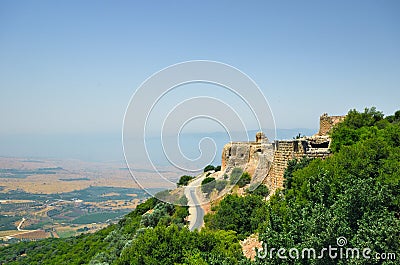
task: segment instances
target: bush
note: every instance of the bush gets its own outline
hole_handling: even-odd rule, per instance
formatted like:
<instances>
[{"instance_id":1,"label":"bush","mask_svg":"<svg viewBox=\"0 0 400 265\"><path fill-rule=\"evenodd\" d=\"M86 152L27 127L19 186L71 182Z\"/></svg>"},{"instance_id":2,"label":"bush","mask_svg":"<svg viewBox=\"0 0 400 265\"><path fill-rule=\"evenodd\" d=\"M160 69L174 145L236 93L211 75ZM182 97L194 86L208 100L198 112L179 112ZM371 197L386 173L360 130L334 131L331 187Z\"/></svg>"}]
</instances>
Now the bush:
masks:
<instances>
[{"instance_id":1,"label":"bush","mask_svg":"<svg viewBox=\"0 0 400 265\"><path fill-rule=\"evenodd\" d=\"M178 187L181 186L187 186L190 180L192 180L194 177L186 175L182 175L184 176L181 176L178 183L177 182Z\"/></svg>"},{"instance_id":2,"label":"bush","mask_svg":"<svg viewBox=\"0 0 400 265\"><path fill-rule=\"evenodd\" d=\"M245 172L241 175L241 176L238 182L237 183L237 184L240 188L245 186L246 185L250 183L251 179L251 177L249 173Z\"/></svg>"},{"instance_id":3,"label":"bush","mask_svg":"<svg viewBox=\"0 0 400 265\"><path fill-rule=\"evenodd\" d=\"M143 215L141 221L141 225L147 227L154 227L161 221L165 221L166 217L167 217L175 211L175 209L173 205L168 203L160 203L156 205L151 213L147 213Z\"/></svg>"},{"instance_id":4,"label":"bush","mask_svg":"<svg viewBox=\"0 0 400 265\"><path fill-rule=\"evenodd\" d=\"M232 185L236 185L236 184L239 180L242 174L243 174L243 170L240 168L234 168L232 171L231 175L230 176L230 181Z\"/></svg>"},{"instance_id":5,"label":"bush","mask_svg":"<svg viewBox=\"0 0 400 265\"><path fill-rule=\"evenodd\" d=\"M369 137L374 137L375 131L373 127L380 124L384 116L382 112L377 111L375 107L370 108L365 108L364 112L359 112L354 109L349 111L344 121L336 125L333 129L331 133L332 141L330 147L333 152L338 152L341 148L345 146L349 146L353 145L360 140L366 138L366 134L369 134ZM392 116L395 120L396 114Z\"/></svg>"},{"instance_id":6,"label":"bush","mask_svg":"<svg viewBox=\"0 0 400 265\"><path fill-rule=\"evenodd\" d=\"M215 167L215 172L221 171L221 166L220 165L218 166Z\"/></svg>"},{"instance_id":7,"label":"bush","mask_svg":"<svg viewBox=\"0 0 400 265\"><path fill-rule=\"evenodd\" d=\"M207 193L207 194L211 193L211 192L215 187L216 183L215 178L209 177L208 177L204 179L201 184L201 188L203 193Z\"/></svg>"},{"instance_id":8,"label":"bush","mask_svg":"<svg viewBox=\"0 0 400 265\"><path fill-rule=\"evenodd\" d=\"M219 192L223 190L227 185L227 181L225 180L217 180L215 186L216 190Z\"/></svg>"},{"instance_id":9,"label":"bush","mask_svg":"<svg viewBox=\"0 0 400 265\"><path fill-rule=\"evenodd\" d=\"M206 172L210 171L215 170L215 167L212 165L208 165L204 168L204 172Z\"/></svg>"},{"instance_id":10,"label":"bush","mask_svg":"<svg viewBox=\"0 0 400 265\"><path fill-rule=\"evenodd\" d=\"M253 190L251 186L246 192L252 195L266 197L269 195L269 191L266 185L260 184L258 187Z\"/></svg>"}]
</instances>

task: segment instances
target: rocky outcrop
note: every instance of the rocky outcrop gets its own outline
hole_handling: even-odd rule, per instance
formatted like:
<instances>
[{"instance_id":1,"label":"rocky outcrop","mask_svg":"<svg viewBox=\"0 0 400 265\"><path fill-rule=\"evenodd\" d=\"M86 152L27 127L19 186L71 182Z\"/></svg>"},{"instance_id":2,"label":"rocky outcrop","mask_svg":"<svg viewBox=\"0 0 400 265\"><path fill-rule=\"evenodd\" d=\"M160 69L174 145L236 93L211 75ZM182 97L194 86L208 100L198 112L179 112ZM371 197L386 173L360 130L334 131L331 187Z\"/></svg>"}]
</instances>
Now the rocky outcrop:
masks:
<instances>
[{"instance_id":1,"label":"rocky outcrop","mask_svg":"<svg viewBox=\"0 0 400 265\"><path fill-rule=\"evenodd\" d=\"M253 180L262 180L267 173L272 163L274 150L273 149L273 144L268 141L268 140L262 132L256 134L256 142L232 142L225 145L223 149L222 154L221 171L229 175L233 169L237 167L241 168L252 176Z\"/></svg>"}]
</instances>

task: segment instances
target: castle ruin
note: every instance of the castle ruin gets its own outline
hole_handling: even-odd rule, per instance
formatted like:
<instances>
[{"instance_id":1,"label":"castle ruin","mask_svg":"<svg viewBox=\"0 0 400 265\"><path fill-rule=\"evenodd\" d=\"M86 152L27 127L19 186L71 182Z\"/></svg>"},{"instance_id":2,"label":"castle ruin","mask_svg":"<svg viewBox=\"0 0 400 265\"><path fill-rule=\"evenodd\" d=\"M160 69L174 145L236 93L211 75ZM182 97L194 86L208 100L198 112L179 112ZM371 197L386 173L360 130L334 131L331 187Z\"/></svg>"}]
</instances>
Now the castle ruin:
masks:
<instances>
[{"instance_id":1,"label":"castle ruin","mask_svg":"<svg viewBox=\"0 0 400 265\"><path fill-rule=\"evenodd\" d=\"M234 168L238 167L247 172L252 176L252 183L258 183L263 182L272 193L277 189L283 187L283 177L288 161L295 159L299 159L305 156L311 158L319 158L323 159L329 156L330 152L329 148L331 140L328 133L335 125L343 120L345 116L328 116L325 112L320 118L320 125L319 132L312 136L306 136L290 140L278 140L271 143L263 133L259 131L256 135L256 141L252 142L232 142L225 145L222 152L222 158L221 171L225 174L230 174Z\"/></svg>"}]
</instances>

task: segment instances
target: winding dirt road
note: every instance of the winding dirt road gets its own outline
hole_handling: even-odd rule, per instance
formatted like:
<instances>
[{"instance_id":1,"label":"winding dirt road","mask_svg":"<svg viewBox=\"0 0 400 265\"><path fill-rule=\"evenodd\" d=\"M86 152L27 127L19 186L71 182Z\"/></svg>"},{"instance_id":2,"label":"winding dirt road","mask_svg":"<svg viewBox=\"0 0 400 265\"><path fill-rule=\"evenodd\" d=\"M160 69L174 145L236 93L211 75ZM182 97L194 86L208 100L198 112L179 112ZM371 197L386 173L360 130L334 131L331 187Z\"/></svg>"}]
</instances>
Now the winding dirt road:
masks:
<instances>
[{"instance_id":1,"label":"winding dirt road","mask_svg":"<svg viewBox=\"0 0 400 265\"><path fill-rule=\"evenodd\" d=\"M17 227L17 230L20 231L25 231L21 229L22 224L24 223L26 219L24 218L22 218L22 220Z\"/></svg>"}]
</instances>

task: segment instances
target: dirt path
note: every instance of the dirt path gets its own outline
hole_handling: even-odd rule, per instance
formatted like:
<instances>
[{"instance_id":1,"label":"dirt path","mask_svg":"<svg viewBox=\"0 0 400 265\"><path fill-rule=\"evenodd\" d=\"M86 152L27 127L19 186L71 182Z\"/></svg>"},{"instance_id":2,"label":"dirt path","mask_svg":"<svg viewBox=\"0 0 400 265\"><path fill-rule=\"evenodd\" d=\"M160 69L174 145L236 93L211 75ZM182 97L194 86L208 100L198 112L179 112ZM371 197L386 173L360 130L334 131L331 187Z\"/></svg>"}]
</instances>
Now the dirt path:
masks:
<instances>
[{"instance_id":1,"label":"dirt path","mask_svg":"<svg viewBox=\"0 0 400 265\"><path fill-rule=\"evenodd\" d=\"M24 223L26 219L24 218L22 218L22 220L17 227L17 230L19 231L23 231L25 230L21 229L22 224Z\"/></svg>"}]
</instances>

